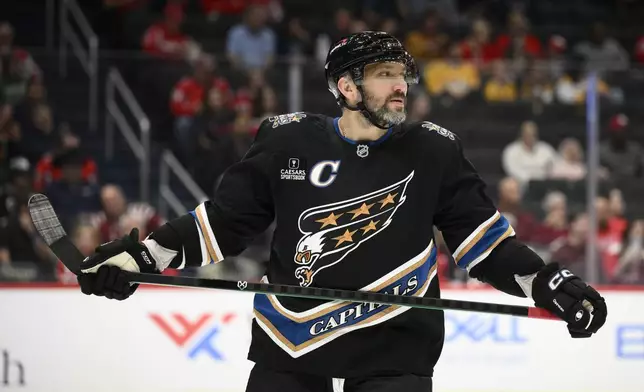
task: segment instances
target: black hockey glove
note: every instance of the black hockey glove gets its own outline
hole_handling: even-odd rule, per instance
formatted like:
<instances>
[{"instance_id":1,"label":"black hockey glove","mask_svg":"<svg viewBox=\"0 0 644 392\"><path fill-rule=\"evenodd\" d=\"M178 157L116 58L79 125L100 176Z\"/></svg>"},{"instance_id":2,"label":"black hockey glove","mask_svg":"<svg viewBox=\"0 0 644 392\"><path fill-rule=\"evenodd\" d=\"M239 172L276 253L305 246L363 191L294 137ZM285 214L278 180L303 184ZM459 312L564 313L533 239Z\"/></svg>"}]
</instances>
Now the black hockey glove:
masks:
<instances>
[{"instance_id":1,"label":"black hockey glove","mask_svg":"<svg viewBox=\"0 0 644 392\"><path fill-rule=\"evenodd\" d=\"M87 295L104 296L109 299L124 300L133 294L138 287L138 284L130 284L124 271L151 273L158 273L155 261L145 245L138 241L139 237L138 229L134 228L129 235L96 247L94 254L86 258L81 267L82 274L77 277L82 292Z\"/></svg>"},{"instance_id":2,"label":"black hockey glove","mask_svg":"<svg viewBox=\"0 0 644 392\"><path fill-rule=\"evenodd\" d=\"M562 268L556 263L550 263L543 268L534 279L532 287L532 295L536 306L546 309L553 313L568 323L568 330L573 338L586 338L597 332L605 323L607 315L607 309L604 298L593 288L574 275L567 268Z\"/></svg>"}]
</instances>

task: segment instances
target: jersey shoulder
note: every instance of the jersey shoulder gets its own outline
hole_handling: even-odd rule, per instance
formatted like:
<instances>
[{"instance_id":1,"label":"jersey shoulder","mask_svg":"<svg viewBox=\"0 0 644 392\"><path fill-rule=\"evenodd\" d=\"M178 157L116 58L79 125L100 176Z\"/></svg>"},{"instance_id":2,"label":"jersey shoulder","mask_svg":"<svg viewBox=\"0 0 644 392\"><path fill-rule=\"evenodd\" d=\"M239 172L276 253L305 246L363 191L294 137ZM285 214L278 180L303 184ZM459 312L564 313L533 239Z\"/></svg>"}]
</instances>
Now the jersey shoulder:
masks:
<instances>
[{"instance_id":1,"label":"jersey shoulder","mask_svg":"<svg viewBox=\"0 0 644 392\"><path fill-rule=\"evenodd\" d=\"M280 141L294 140L309 136L313 133L323 131L333 125L333 118L324 115L306 112L291 112L270 116L262 121L257 132L256 139L257 142L264 142L272 144L273 142Z\"/></svg>"},{"instance_id":2,"label":"jersey shoulder","mask_svg":"<svg viewBox=\"0 0 644 392\"><path fill-rule=\"evenodd\" d=\"M260 130L266 133L278 134L294 132L300 132L313 129L311 127L324 127L331 121L330 117L320 114L305 112L293 112L274 115L263 120L260 126Z\"/></svg>"},{"instance_id":3,"label":"jersey shoulder","mask_svg":"<svg viewBox=\"0 0 644 392\"><path fill-rule=\"evenodd\" d=\"M429 121L419 121L406 124L405 123L406 133L409 137L422 144L424 148L427 147L424 143L428 143L430 146L441 149L446 148L458 148L461 142L457 134L439 125Z\"/></svg>"}]
</instances>

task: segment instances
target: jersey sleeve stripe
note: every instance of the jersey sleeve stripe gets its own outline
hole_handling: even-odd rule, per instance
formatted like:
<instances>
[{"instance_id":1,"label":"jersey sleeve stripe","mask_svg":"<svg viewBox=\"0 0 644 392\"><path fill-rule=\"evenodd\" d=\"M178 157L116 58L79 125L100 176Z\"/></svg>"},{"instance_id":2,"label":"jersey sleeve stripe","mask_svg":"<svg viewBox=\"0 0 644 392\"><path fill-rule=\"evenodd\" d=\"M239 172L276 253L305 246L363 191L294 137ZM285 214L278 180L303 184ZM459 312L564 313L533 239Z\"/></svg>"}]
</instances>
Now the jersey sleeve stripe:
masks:
<instances>
[{"instance_id":1,"label":"jersey sleeve stripe","mask_svg":"<svg viewBox=\"0 0 644 392\"><path fill-rule=\"evenodd\" d=\"M487 230L499 220L501 216L498 210L493 216L484 222L475 229L459 246L453 254L454 260L458 263L461 258L470 251L473 246L486 234Z\"/></svg>"},{"instance_id":2,"label":"jersey sleeve stripe","mask_svg":"<svg viewBox=\"0 0 644 392\"><path fill-rule=\"evenodd\" d=\"M511 236L515 235L514 229L510 225L505 233L501 236L482 254L466 266L466 270L469 272L470 270L482 261L487 258L492 251L497 246L505 239Z\"/></svg>"},{"instance_id":3,"label":"jersey sleeve stripe","mask_svg":"<svg viewBox=\"0 0 644 392\"><path fill-rule=\"evenodd\" d=\"M481 231L482 235L479 235L466 245L467 253L461 253L458 258L455 257L456 264L462 269L471 268L474 261L479 262L489 254L501 241L514 233L513 229L505 217L501 216L497 211L499 215L492 225Z\"/></svg>"},{"instance_id":4,"label":"jersey sleeve stripe","mask_svg":"<svg viewBox=\"0 0 644 392\"><path fill-rule=\"evenodd\" d=\"M211 228L205 207L206 206L202 203L194 210L194 214L200 233L200 240L202 240L209 255L209 257L212 263L216 263L224 259L223 258L222 254Z\"/></svg>"},{"instance_id":5,"label":"jersey sleeve stripe","mask_svg":"<svg viewBox=\"0 0 644 392\"><path fill-rule=\"evenodd\" d=\"M200 265L202 266L213 263L208 247L202 232L202 228L199 222L195 211L191 211L190 214L194 217L197 234L199 246L199 250L201 255L201 261Z\"/></svg>"}]
</instances>

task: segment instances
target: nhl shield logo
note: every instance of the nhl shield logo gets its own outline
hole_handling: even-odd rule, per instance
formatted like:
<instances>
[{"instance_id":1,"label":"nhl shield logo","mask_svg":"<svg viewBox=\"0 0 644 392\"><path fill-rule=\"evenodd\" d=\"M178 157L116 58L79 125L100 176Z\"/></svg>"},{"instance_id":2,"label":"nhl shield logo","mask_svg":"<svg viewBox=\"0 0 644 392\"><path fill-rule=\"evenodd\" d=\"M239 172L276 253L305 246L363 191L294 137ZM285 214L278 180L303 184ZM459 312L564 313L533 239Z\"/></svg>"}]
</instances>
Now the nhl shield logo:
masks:
<instances>
[{"instance_id":1,"label":"nhl shield logo","mask_svg":"<svg viewBox=\"0 0 644 392\"><path fill-rule=\"evenodd\" d=\"M413 170L406 178L396 183L371 193L348 200L312 208L305 211L300 215L298 222L299 231L304 235L297 244L294 261L298 266L295 271L295 277L299 279L300 286L307 287L312 284L317 273L340 262L361 244L387 228L393 220L393 216L399 207L403 205L406 199L406 189L414 174Z\"/></svg>"},{"instance_id":2,"label":"nhl shield logo","mask_svg":"<svg viewBox=\"0 0 644 392\"><path fill-rule=\"evenodd\" d=\"M357 148L356 152L359 157L363 158L367 157L369 153L369 149L368 145L358 145Z\"/></svg>"}]
</instances>

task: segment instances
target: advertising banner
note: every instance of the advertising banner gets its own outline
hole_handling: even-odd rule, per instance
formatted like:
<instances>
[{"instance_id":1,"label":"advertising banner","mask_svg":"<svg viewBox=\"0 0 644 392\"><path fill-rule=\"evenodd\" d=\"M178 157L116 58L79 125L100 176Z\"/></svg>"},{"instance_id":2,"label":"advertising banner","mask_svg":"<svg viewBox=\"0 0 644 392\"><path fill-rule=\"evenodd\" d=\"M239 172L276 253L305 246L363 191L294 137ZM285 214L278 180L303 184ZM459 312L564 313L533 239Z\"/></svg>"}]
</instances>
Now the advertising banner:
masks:
<instances>
[{"instance_id":1,"label":"advertising banner","mask_svg":"<svg viewBox=\"0 0 644 392\"><path fill-rule=\"evenodd\" d=\"M252 319L252 294L201 290L141 289L131 298L122 302L84 296L76 288L2 288L0 292L0 391L67 392L83 391L102 392L190 391L243 392L252 363L246 359ZM564 323L467 312L446 312L446 331L443 355L435 370L435 391L538 392L552 391L581 392L642 392L644 388L644 291L603 291L608 303L609 318L602 331L590 339L571 339ZM527 304L526 300L487 290L445 290L443 297L488 302Z\"/></svg>"}]
</instances>

